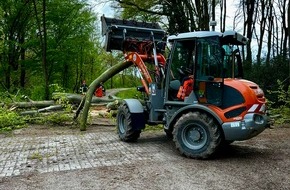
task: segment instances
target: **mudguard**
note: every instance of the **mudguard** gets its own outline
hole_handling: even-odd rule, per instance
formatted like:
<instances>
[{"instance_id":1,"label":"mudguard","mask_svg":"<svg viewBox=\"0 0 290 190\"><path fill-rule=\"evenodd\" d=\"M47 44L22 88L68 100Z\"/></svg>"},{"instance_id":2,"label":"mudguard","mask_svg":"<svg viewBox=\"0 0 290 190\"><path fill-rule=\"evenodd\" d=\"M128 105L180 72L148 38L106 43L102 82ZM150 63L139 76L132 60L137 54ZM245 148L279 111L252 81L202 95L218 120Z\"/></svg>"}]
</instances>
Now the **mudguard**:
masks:
<instances>
[{"instance_id":1,"label":"mudguard","mask_svg":"<svg viewBox=\"0 0 290 190\"><path fill-rule=\"evenodd\" d=\"M140 130L145 128L145 124L144 109L142 105L139 100L135 99L123 99L124 103L127 105L131 115L132 125L134 130Z\"/></svg>"}]
</instances>

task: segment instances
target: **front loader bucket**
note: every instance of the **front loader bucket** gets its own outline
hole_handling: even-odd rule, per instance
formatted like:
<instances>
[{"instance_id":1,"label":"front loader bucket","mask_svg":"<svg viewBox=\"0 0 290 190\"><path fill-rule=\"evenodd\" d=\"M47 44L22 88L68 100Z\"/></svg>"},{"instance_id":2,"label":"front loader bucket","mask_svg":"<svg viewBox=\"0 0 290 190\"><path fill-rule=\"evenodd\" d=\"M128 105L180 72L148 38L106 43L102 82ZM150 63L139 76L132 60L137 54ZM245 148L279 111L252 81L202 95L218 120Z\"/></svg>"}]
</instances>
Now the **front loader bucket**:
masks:
<instances>
[{"instance_id":1,"label":"front loader bucket","mask_svg":"<svg viewBox=\"0 0 290 190\"><path fill-rule=\"evenodd\" d=\"M125 20L112 18L108 18L104 16L101 17L102 27L102 35L105 35L106 39L105 40L105 47L106 51L117 50L126 51L131 51L134 49L126 49L124 50L124 42L127 40L146 41L152 40L154 35L154 38L155 42L163 41L165 36L165 31L161 29L161 27L156 23L141 22L130 20Z\"/></svg>"}]
</instances>

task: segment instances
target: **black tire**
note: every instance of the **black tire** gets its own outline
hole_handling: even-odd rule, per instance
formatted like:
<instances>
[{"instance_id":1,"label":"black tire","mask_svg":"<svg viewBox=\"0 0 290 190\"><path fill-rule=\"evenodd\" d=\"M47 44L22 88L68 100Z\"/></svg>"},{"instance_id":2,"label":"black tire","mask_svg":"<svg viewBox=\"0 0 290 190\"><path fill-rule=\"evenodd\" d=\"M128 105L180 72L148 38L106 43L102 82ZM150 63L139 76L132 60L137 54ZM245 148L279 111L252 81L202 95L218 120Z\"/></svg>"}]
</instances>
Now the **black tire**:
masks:
<instances>
[{"instance_id":1,"label":"black tire","mask_svg":"<svg viewBox=\"0 0 290 190\"><path fill-rule=\"evenodd\" d=\"M133 130L131 115L131 114L127 105L126 104L122 104L124 105L119 106L117 114L117 126L119 138L123 141L128 142L132 142L137 140L140 136L141 130Z\"/></svg>"},{"instance_id":2,"label":"black tire","mask_svg":"<svg viewBox=\"0 0 290 190\"><path fill-rule=\"evenodd\" d=\"M180 152L181 154L191 158L204 159L208 158L214 154L218 149L220 142L221 144L222 135L219 128L214 119L210 116L204 113L196 112L189 112L184 114L179 118L174 126L173 134L174 140L176 147Z\"/></svg>"},{"instance_id":3,"label":"black tire","mask_svg":"<svg viewBox=\"0 0 290 190\"><path fill-rule=\"evenodd\" d=\"M173 137L172 130L164 129L164 133L165 132L168 139L173 139Z\"/></svg>"}]
</instances>

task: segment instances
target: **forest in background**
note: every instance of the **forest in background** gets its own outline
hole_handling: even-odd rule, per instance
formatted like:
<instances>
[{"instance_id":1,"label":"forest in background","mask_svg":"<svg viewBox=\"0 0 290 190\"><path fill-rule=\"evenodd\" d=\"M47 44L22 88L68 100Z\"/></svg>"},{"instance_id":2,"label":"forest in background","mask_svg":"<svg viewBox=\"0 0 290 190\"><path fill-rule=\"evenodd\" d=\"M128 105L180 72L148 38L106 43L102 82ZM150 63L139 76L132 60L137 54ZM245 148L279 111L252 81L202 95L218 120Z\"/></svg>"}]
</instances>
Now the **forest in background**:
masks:
<instances>
[{"instance_id":1,"label":"forest in background","mask_svg":"<svg viewBox=\"0 0 290 190\"><path fill-rule=\"evenodd\" d=\"M0 75L0 92L8 92L13 95L18 94L26 95L35 100L51 99L51 93L55 91L78 92L80 86L83 80L86 80L88 84L115 63L123 61L123 57L115 53L108 53L104 51L101 45L101 38L99 26L100 18L93 10L92 6L86 1L78 0L53 0L49 1L45 0L9 0L5 1L0 1ZM126 86L135 84L135 79L129 75L130 71L125 71L106 83L106 88Z\"/></svg>"},{"instance_id":2,"label":"forest in background","mask_svg":"<svg viewBox=\"0 0 290 190\"><path fill-rule=\"evenodd\" d=\"M279 94L283 88L283 96L288 97L289 75L290 71L289 64L289 49L290 45L289 38L289 2L285 0L241 0L236 2L234 10L227 10L227 0L210 0L206 1L194 0L173 0L169 1L157 0L142 1L138 0L48 0L0 0L0 7L0 88L1 96L6 96L6 93L26 95L35 100L50 99L51 93L55 91L78 92L82 80L86 80L88 84L113 65L123 61L123 55L116 52L111 53L105 52L102 46L102 37L100 33L100 16L95 11L91 2L94 2L94 6L100 6L104 3L108 3L115 11L115 18L134 19L141 21L159 22L166 31L170 34L192 31L210 30L209 22L213 19L218 21L217 31L227 31L228 14L234 14L233 29L237 29L249 39L249 43L243 50L243 59L245 78L258 83L264 90L273 102L279 102ZM139 81L132 76L132 71L128 69L105 83L106 88L130 87L139 85Z\"/></svg>"}]
</instances>

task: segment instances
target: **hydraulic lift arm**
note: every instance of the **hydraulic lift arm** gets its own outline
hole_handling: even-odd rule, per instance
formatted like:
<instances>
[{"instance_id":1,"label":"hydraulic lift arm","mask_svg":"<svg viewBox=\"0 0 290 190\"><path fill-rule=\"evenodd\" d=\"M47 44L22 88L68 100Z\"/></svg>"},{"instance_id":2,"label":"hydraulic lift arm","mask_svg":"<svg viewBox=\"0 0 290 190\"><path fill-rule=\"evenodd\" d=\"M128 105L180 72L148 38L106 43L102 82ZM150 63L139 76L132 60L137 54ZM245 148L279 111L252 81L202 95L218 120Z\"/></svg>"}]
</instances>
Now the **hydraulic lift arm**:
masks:
<instances>
[{"instance_id":1,"label":"hydraulic lift arm","mask_svg":"<svg viewBox=\"0 0 290 190\"><path fill-rule=\"evenodd\" d=\"M149 84L153 82L152 77L149 72L147 64L154 64L154 70L153 72L155 77L154 82L159 82L164 74L164 69L166 62L166 60L162 53L164 52L165 46L164 37L165 39L165 31L161 29L157 23L152 23L131 21L118 19L107 18L103 16L101 17L102 25L102 34L106 36L105 43L105 47L106 51L117 50L123 51L124 56L126 61L131 62L135 65L138 70L139 76L147 94L149 94Z\"/></svg>"}]
</instances>

